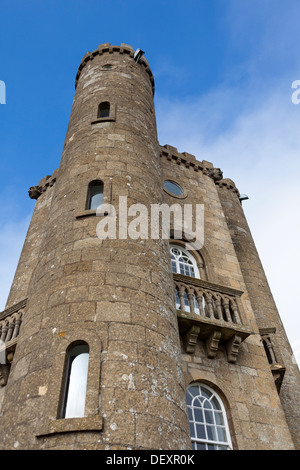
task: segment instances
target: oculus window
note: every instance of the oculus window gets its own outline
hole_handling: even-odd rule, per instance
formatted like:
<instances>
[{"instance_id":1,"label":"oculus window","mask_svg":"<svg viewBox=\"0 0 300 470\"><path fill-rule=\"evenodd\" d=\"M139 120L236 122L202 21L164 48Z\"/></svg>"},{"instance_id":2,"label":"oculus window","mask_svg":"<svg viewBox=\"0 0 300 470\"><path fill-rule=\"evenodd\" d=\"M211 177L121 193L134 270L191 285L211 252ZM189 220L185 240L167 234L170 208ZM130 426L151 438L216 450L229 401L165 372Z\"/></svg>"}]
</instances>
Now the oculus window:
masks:
<instances>
[{"instance_id":1,"label":"oculus window","mask_svg":"<svg viewBox=\"0 0 300 470\"><path fill-rule=\"evenodd\" d=\"M170 180L165 180L164 182L164 186L167 191L176 196L181 196L183 195L183 191L181 187L176 183Z\"/></svg>"}]
</instances>

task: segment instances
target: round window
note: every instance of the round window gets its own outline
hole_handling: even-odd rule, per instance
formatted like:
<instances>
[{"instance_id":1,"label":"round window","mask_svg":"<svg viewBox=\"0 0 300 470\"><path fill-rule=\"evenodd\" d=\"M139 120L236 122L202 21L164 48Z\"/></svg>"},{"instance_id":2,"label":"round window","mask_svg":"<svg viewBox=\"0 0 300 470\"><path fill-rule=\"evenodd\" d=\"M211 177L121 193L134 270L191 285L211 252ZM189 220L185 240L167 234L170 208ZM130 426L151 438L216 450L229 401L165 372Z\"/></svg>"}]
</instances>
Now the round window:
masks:
<instances>
[{"instance_id":1,"label":"round window","mask_svg":"<svg viewBox=\"0 0 300 470\"><path fill-rule=\"evenodd\" d=\"M105 70L111 70L112 69L112 65L110 64L105 64L105 66L104 64L102 68Z\"/></svg>"},{"instance_id":2,"label":"round window","mask_svg":"<svg viewBox=\"0 0 300 470\"><path fill-rule=\"evenodd\" d=\"M167 179L164 183L164 187L171 193L177 196L181 196L183 195L183 191L181 187L176 183L172 181L168 180Z\"/></svg>"}]
</instances>

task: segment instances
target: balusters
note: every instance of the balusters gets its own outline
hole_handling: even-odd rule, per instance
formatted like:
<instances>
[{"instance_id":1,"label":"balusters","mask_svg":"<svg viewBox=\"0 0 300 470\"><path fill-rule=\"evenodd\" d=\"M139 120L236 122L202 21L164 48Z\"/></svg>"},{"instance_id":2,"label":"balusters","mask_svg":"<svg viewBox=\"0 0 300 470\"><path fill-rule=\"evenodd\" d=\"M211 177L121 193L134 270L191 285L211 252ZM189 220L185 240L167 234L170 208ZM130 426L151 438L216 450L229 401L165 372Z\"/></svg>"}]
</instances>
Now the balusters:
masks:
<instances>
[{"instance_id":1,"label":"balusters","mask_svg":"<svg viewBox=\"0 0 300 470\"><path fill-rule=\"evenodd\" d=\"M241 324L241 320L239 314L238 308L236 303L235 300L231 299L230 304L232 310L233 322L239 324Z\"/></svg>"},{"instance_id":2,"label":"balusters","mask_svg":"<svg viewBox=\"0 0 300 470\"><path fill-rule=\"evenodd\" d=\"M189 304L190 312L194 314L195 313L194 296L194 290L192 289L188 289L187 291L187 295Z\"/></svg>"},{"instance_id":3,"label":"balusters","mask_svg":"<svg viewBox=\"0 0 300 470\"><path fill-rule=\"evenodd\" d=\"M208 289L177 281L175 281L175 299L176 309L177 309L190 314L232 323L241 324L238 306L234 297L232 296L214 292Z\"/></svg>"},{"instance_id":4,"label":"balusters","mask_svg":"<svg viewBox=\"0 0 300 470\"><path fill-rule=\"evenodd\" d=\"M22 311L21 311L6 318L1 321L0 322L0 341L4 343L8 343L10 341L14 339L18 336L21 322L22 320Z\"/></svg>"},{"instance_id":5,"label":"balusters","mask_svg":"<svg viewBox=\"0 0 300 470\"><path fill-rule=\"evenodd\" d=\"M224 312L226 321L232 322L230 321L232 321L230 309L229 304L229 299L225 298L224 297L223 302Z\"/></svg>"}]
</instances>

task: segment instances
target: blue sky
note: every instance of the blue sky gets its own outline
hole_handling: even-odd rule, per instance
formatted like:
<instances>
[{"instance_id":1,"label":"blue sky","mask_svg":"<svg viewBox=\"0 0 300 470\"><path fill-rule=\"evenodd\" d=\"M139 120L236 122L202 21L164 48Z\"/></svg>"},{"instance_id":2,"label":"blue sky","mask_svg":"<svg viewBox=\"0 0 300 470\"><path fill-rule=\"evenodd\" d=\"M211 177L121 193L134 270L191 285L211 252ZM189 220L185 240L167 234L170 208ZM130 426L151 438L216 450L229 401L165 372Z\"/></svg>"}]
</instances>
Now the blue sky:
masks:
<instances>
[{"instance_id":1,"label":"blue sky","mask_svg":"<svg viewBox=\"0 0 300 470\"><path fill-rule=\"evenodd\" d=\"M300 4L298 0L153 0L97 0L0 0L0 79L6 83L6 105L0 105L0 194L2 202L0 224L0 311L4 308L7 297L34 205L27 193L28 188L58 168L73 98L76 72L82 57L105 41L118 45L122 42L144 50L155 77L156 90L155 96L159 141L195 155L200 160L207 159L223 170L224 176L234 180L241 192L249 196L244 208L281 315L296 356L300 358L300 309L298 299L299 234L300 106L292 103L292 82L300 79Z\"/></svg>"}]
</instances>

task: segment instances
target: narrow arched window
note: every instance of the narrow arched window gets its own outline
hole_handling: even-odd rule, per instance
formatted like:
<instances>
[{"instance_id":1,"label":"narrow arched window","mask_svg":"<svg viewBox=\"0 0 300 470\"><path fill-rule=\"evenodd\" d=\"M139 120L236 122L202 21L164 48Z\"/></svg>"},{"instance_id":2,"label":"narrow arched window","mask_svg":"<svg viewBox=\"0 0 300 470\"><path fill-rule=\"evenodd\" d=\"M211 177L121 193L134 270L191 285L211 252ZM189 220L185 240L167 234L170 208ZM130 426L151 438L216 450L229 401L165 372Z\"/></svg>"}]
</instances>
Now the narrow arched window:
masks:
<instances>
[{"instance_id":1,"label":"narrow arched window","mask_svg":"<svg viewBox=\"0 0 300 470\"><path fill-rule=\"evenodd\" d=\"M95 210L100 206L102 205L103 201L103 182L99 180L95 180L95 181L90 182L88 188L87 209Z\"/></svg>"},{"instance_id":2,"label":"narrow arched window","mask_svg":"<svg viewBox=\"0 0 300 470\"><path fill-rule=\"evenodd\" d=\"M171 245L170 252L172 269L172 273L184 275L197 278L200 278L200 273L195 259L190 253L179 246L175 245Z\"/></svg>"},{"instance_id":3,"label":"narrow arched window","mask_svg":"<svg viewBox=\"0 0 300 470\"><path fill-rule=\"evenodd\" d=\"M82 343L71 346L67 354L67 364L64 385L64 392L62 412L62 418L67 418L84 417L85 413L85 408L86 394L88 370L89 354L89 347L87 343Z\"/></svg>"},{"instance_id":4,"label":"narrow arched window","mask_svg":"<svg viewBox=\"0 0 300 470\"><path fill-rule=\"evenodd\" d=\"M186 398L192 444L193 450L228 450L232 449L232 445L229 430L226 413L222 400L215 391L205 384L199 383L189 385L186 392Z\"/></svg>"},{"instance_id":5,"label":"narrow arched window","mask_svg":"<svg viewBox=\"0 0 300 470\"><path fill-rule=\"evenodd\" d=\"M108 118L110 115L110 103L108 102L102 102L99 104L98 111L98 118Z\"/></svg>"}]
</instances>

